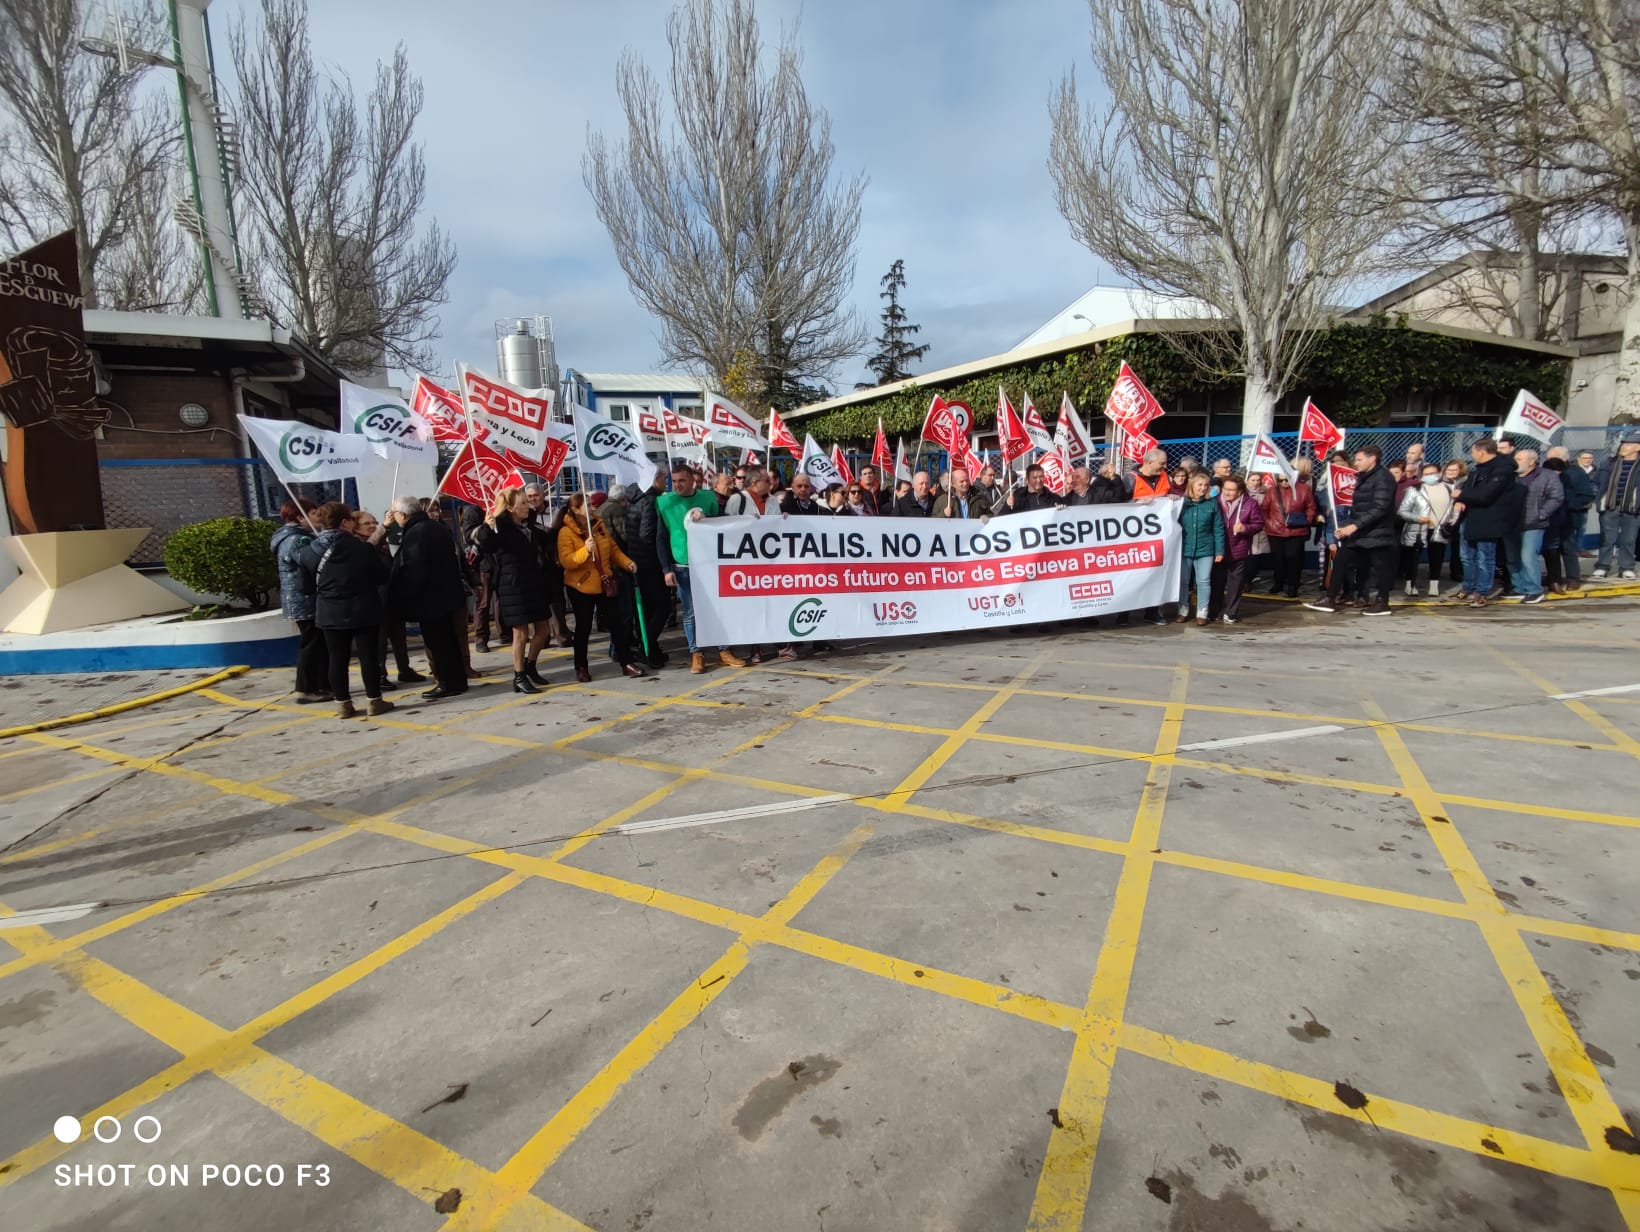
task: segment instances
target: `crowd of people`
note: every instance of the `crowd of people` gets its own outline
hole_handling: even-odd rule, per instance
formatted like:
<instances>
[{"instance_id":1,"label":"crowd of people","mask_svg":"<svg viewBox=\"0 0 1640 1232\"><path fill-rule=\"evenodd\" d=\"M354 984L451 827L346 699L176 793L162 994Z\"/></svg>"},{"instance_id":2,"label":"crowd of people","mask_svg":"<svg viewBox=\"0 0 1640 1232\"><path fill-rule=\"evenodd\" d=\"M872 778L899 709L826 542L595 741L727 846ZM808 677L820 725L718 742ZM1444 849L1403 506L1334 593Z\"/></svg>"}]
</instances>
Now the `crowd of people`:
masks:
<instances>
[{"instance_id":1,"label":"crowd of people","mask_svg":"<svg viewBox=\"0 0 1640 1232\"><path fill-rule=\"evenodd\" d=\"M1504 440L1478 439L1465 459L1427 460L1422 444L1387 462L1375 444L1327 460L1355 471L1352 502L1333 507L1331 487L1302 456L1278 474L1239 474L1228 458L1206 469L1188 458L1172 469L1162 449L1148 452L1131 475L1109 465L1073 467L1063 494L1050 491L1039 464L1005 487L991 464L974 476L958 466L937 479L922 469L887 491L875 466L823 493L800 471L786 488L777 471L750 464L705 477L686 461L658 471L649 489L572 494L553 511L540 484L503 489L488 509L470 507L457 528L436 500L399 497L382 519L339 503L288 502L272 540L284 611L300 630L295 690L299 703L335 702L342 717L353 716L349 664L358 659L369 715L394 708L382 695L399 684L427 682L408 660L405 622L419 624L435 683L421 695L429 700L461 694L475 675L471 651L488 652L492 637L510 646L513 690L533 694L546 683L537 666L543 648L571 646L576 680L591 681L590 648L595 626L608 635L607 656L625 676L640 677L669 663L659 637L675 621L681 625L693 673L705 672L710 649L728 667L824 651L825 644L709 648L697 643L686 528L691 519L722 517L990 518L1063 506L1176 499L1181 529L1176 602L1144 610L1149 623L1238 624L1244 598L1268 568L1268 594L1298 598L1313 547L1319 595L1304 606L1329 615L1351 605L1367 615L1387 615L1398 582L1405 597L1423 593L1480 608L1502 596L1530 604L1581 586L1580 540L1593 510L1602 534L1593 577L1635 578L1640 516L1640 433L1633 433L1608 460L1552 447L1545 457Z\"/></svg>"}]
</instances>

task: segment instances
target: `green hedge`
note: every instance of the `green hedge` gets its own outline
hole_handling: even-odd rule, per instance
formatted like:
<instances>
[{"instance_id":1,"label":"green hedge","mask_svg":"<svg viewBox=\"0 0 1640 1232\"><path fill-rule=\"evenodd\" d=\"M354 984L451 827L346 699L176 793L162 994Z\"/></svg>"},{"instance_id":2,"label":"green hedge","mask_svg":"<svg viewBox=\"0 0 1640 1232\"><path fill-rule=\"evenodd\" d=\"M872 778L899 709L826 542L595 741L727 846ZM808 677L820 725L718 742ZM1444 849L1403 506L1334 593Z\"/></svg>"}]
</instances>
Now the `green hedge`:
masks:
<instances>
[{"instance_id":1,"label":"green hedge","mask_svg":"<svg viewBox=\"0 0 1640 1232\"><path fill-rule=\"evenodd\" d=\"M1068 392L1091 428L1097 419L1124 360L1162 401L1183 391L1239 394L1244 381L1237 372L1206 373L1162 336L1136 333L1026 363L1000 368L947 385L916 386L793 422L822 441L870 442L880 416L889 436L919 432L933 393L969 404L977 426L994 425L997 387L1000 383L1017 409L1027 386L1046 418L1056 412L1061 391ZM1403 321L1338 325L1319 341L1294 389L1310 396L1339 424L1364 427L1380 422L1392 396L1409 391L1476 391L1507 400L1522 386L1555 401L1565 384L1567 361L1410 329Z\"/></svg>"},{"instance_id":2,"label":"green hedge","mask_svg":"<svg viewBox=\"0 0 1640 1232\"><path fill-rule=\"evenodd\" d=\"M265 608L278 587L277 566L269 547L270 540L279 522L230 516L180 527L166 539L163 562L170 575L187 587L204 594L223 595L254 608Z\"/></svg>"}]
</instances>

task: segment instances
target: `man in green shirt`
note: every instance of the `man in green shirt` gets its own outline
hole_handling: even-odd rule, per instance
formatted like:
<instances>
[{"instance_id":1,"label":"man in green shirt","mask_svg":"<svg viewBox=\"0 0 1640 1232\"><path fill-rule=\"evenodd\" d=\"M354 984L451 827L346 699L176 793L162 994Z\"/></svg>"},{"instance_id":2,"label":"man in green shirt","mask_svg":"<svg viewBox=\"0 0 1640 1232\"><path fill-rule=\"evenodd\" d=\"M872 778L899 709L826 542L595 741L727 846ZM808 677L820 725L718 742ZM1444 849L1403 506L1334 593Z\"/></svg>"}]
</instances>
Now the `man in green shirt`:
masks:
<instances>
[{"instance_id":1,"label":"man in green shirt","mask_svg":"<svg viewBox=\"0 0 1640 1232\"><path fill-rule=\"evenodd\" d=\"M685 634L691 656L691 672L698 675L706 670L703 650L697 646L686 533L686 522L701 518L718 516L720 507L716 495L709 491L697 491L697 475L685 462L674 463L671 473L672 489L656 498L658 523L656 547L667 585L676 587L679 595ZM747 664L729 648L720 648L720 660L724 666L741 667Z\"/></svg>"}]
</instances>

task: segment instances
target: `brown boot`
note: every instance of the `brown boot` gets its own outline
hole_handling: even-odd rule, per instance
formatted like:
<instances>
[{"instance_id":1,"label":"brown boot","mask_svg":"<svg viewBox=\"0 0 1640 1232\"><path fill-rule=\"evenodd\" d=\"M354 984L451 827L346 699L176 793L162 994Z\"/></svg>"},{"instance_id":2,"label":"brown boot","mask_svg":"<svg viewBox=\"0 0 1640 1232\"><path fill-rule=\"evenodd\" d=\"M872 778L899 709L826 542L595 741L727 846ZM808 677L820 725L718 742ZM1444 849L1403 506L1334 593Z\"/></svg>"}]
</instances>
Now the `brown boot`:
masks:
<instances>
[{"instance_id":1,"label":"brown boot","mask_svg":"<svg viewBox=\"0 0 1640 1232\"><path fill-rule=\"evenodd\" d=\"M747 666L747 661L737 656L731 649L725 648L720 651L720 662L725 666L738 668Z\"/></svg>"},{"instance_id":2,"label":"brown boot","mask_svg":"<svg viewBox=\"0 0 1640 1232\"><path fill-rule=\"evenodd\" d=\"M340 719L349 719L355 717L357 712L353 704L350 700L343 700L337 704L336 716Z\"/></svg>"},{"instance_id":3,"label":"brown boot","mask_svg":"<svg viewBox=\"0 0 1640 1232\"><path fill-rule=\"evenodd\" d=\"M396 708L393 703L380 698L369 699L367 713L371 718L390 712Z\"/></svg>"},{"instance_id":4,"label":"brown boot","mask_svg":"<svg viewBox=\"0 0 1640 1232\"><path fill-rule=\"evenodd\" d=\"M704 674L707 670L704 654L699 652L693 652L690 658L690 670L692 674Z\"/></svg>"}]
</instances>

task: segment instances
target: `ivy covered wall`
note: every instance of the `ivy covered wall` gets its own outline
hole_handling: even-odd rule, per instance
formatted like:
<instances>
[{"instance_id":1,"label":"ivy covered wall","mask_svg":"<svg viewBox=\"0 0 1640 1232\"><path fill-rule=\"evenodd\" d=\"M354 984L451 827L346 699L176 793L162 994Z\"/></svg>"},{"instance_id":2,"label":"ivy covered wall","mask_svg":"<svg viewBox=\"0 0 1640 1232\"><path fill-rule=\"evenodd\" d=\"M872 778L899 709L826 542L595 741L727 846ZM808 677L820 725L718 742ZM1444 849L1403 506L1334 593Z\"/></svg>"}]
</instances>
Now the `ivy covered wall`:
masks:
<instances>
[{"instance_id":1,"label":"ivy covered wall","mask_svg":"<svg viewBox=\"0 0 1640 1232\"><path fill-rule=\"evenodd\" d=\"M1410 329L1402 321L1339 325L1319 341L1294 391L1314 398L1337 423L1352 427L1385 422L1392 399L1408 392L1477 393L1508 401L1520 387L1533 390L1553 403L1562 399L1569 364L1567 360ZM820 441L870 441L880 417L889 436L919 432L933 393L969 404L979 428L994 424L997 386L1001 384L1016 408L1027 387L1046 418L1056 412L1061 391L1068 392L1093 431L1122 362L1126 361L1163 403L1184 392L1240 393L1243 383L1239 374L1206 375L1164 337L1135 333L1013 366L1005 366L945 385L911 385L899 391L793 421L798 433L810 432Z\"/></svg>"}]
</instances>

